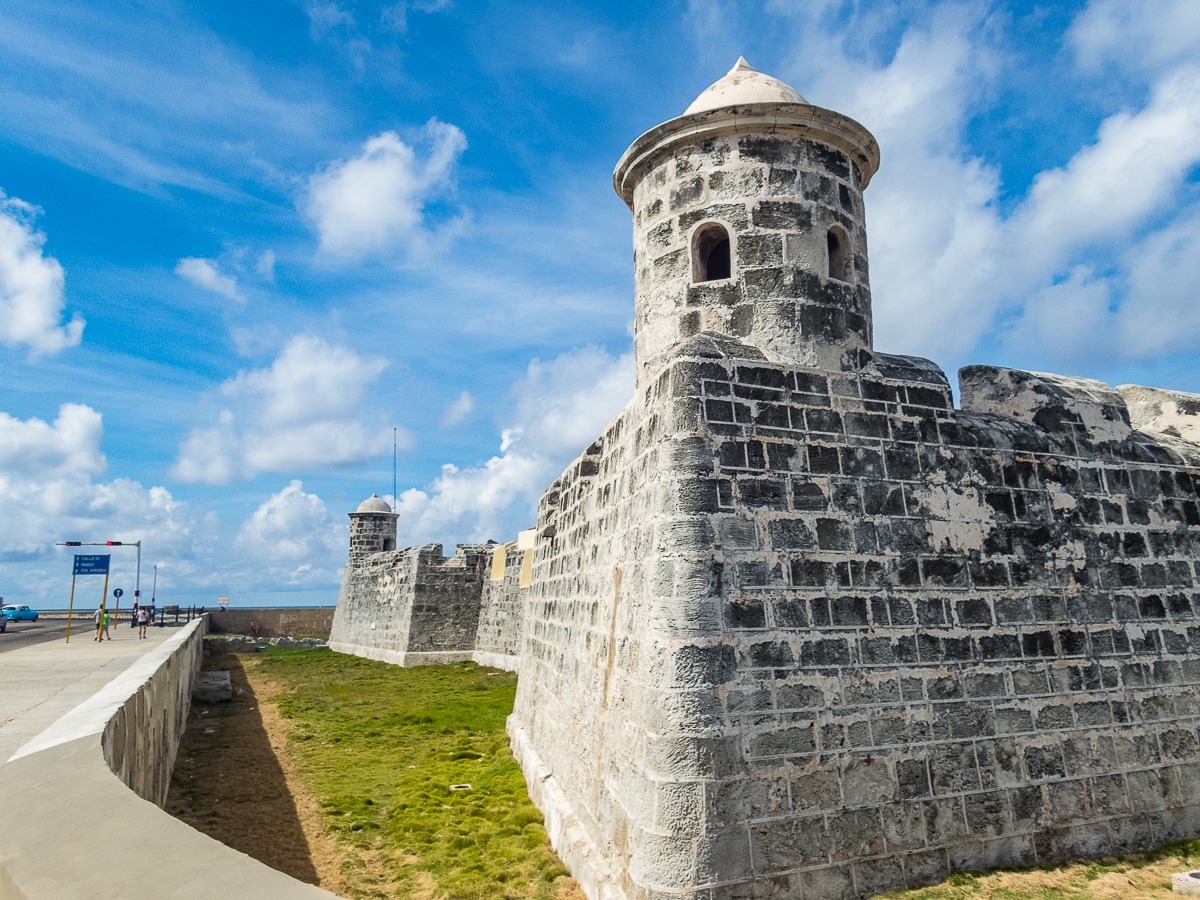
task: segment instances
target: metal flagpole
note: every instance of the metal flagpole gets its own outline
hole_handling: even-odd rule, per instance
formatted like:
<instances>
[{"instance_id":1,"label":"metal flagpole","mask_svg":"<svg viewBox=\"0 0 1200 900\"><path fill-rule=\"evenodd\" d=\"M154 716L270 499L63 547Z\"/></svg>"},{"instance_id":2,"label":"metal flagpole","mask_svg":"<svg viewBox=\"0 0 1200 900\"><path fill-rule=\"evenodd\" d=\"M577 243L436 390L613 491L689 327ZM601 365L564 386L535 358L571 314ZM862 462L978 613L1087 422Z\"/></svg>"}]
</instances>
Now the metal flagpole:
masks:
<instances>
[{"instance_id":1,"label":"metal flagpole","mask_svg":"<svg viewBox=\"0 0 1200 900\"><path fill-rule=\"evenodd\" d=\"M73 572L72 586L70 600L66 639L69 644L71 625L71 621L73 613L73 599L75 590L76 574Z\"/></svg>"}]
</instances>

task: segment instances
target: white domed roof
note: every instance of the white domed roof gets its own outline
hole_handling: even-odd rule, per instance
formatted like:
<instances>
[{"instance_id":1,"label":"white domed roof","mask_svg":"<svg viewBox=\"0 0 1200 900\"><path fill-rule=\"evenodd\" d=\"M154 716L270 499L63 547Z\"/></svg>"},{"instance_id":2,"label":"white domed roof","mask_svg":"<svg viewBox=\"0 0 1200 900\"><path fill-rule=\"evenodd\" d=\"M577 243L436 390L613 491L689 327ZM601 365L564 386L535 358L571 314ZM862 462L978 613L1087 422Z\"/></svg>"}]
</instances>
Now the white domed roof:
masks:
<instances>
[{"instance_id":1,"label":"white domed roof","mask_svg":"<svg viewBox=\"0 0 1200 900\"><path fill-rule=\"evenodd\" d=\"M775 78L759 72L749 65L742 56L728 74L704 91L685 111L685 115L724 107L767 102L808 104L796 90Z\"/></svg>"},{"instance_id":2,"label":"white domed roof","mask_svg":"<svg viewBox=\"0 0 1200 900\"><path fill-rule=\"evenodd\" d=\"M388 503L382 499L376 494L372 494L372 496L361 503L357 510L358 513L371 513L376 512L391 513L392 510Z\"/></svg>"}]
</instances>

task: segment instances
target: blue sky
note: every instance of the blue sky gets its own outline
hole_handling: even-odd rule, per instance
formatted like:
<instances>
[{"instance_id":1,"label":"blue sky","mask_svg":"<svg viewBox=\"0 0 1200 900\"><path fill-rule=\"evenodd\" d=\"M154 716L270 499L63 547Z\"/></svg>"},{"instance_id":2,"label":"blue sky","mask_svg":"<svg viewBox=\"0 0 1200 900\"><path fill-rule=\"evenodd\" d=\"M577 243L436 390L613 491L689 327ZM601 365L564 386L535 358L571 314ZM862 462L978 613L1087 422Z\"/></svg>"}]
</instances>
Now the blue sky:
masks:
<instances>
[{"instance_id":1,"label":"blue sky","mask_svg":"<svg viewBox=\"0 0 1200 900\"><path fill-rule=\"evenodd\" d=\"M345 555L347 513L370 493L391 494L393 428L397 428L400 542L503 540L532 523L537 496L631 396L632 259L629 211L611 189L611 167L638 134L676 115L742 56L819 104L854 116L880 140L883 165L866 194L877 348L933 358L952 376L965 363L989 363L1200 392L1200 6L1188 0L1059 3L821 2L612 4L416 2L0 3L0 518L0 595L44 606L62 606L71 577L61 540L144 540L143 577L159 564L159 602L334 603ZM116 557L115 584L131 589L132 552Z\"/></svg>"}]
</instances>

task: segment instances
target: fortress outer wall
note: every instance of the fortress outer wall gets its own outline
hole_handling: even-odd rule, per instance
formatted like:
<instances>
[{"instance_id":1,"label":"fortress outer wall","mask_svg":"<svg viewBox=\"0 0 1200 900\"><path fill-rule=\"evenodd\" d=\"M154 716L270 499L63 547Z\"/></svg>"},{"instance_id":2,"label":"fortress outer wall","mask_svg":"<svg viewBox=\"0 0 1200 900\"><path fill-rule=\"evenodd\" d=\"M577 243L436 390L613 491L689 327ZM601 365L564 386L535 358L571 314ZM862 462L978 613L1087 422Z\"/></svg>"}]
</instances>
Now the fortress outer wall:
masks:
<instances>
[{"instance_id":1,"label":"fortress outer wall","mask_svg":"<svg viewBox=\"0 0 1200 900\"><path fill-rule=\"evenodd\" d=\"M702 337L689 343L544 497L513 731L528 770L549 772L565 807L552 815L575 825L575 846L563 848L593 890L628 897L854 897L935 880L953 870L1141 848L1199 831L1200 600L1194 563L1200 552L1200 448L1178 439L1135 432L1120 418L1121 398L1090 381L1074 393L1030 373L965 371L991 384L986 400L1011 415L952 409L948 385L926 361L880 356L876 371L837 374L738 358L738 347ZM983 394L967 380L964 398Z\"/></svg>"}]
</instances>

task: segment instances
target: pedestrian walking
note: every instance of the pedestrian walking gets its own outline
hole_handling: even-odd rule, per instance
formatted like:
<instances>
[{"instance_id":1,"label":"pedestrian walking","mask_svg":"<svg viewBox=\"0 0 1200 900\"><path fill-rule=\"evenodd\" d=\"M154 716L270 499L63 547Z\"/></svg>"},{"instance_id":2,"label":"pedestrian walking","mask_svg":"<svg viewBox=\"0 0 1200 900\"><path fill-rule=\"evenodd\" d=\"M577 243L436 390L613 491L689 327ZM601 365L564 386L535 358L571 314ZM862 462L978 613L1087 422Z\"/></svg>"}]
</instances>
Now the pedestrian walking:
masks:
<instances>
[{"instance_id":1,"label":"pedestrian walking","mask_svg":"<svg viewBox=\"0 0 1200 900\"><path fill-rule=\"evenodd\" d=\"M149 614L145 607L139 607L136 615L139 632L139 639L145 639L147 627L149 623Z\"/></svg>"},{"instance_id":2,"label":"pedestrian walking","mask_svg":"<svg viewBox=\"0 0 1200 900\"><path fill-rule=\"evenodd\" d=\"M95 640L100 642L102 633L104 612L102 607L97 607L94 613L95 633L96 633Z\"/></svg>"},{"instance_id":3,"label":"pedestrian walking","mask_svg":"<svg viewBox=\"0 0 1200 900\"><path fill-rule=\"evenodd\" d=\"M111 635L109 631L113 619L113 615L108 613L104 613L103 618L103 633L106 638L111 641L112 639Z\"/></svg>"}]
</instances>

